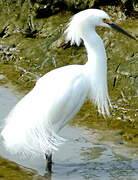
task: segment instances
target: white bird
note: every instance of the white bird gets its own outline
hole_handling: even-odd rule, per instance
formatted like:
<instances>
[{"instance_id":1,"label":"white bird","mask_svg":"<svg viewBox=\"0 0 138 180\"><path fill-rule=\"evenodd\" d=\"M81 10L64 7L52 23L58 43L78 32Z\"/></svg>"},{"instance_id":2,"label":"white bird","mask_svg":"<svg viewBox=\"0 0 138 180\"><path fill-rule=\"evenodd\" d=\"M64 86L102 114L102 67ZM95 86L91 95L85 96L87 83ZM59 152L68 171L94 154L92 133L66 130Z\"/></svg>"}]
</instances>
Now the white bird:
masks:
<instances>
[{"instance_id":1,"label":"white bird","mask_svg":"<svg viewBox=\"0 0 138 180\"><path fill-rule=\"evenodd\" d=\"M5 120L5 126L1 133L5 147L12 153L19 153L24 156L28 155L37 156L43 153L46 157L47 161L48 170L51 171L52 161L52 155L53 151L57 150L59 145L60 145L66 140L58 135L59 132L66 124L70 120L75 116L82 106L87 98L94 103L98 107L98 111L105 116L105 115L109 115L109 110L110 102L108 94L107 79L107 59L104 45L102 40L95 30L96 26L108 27L112 27L134 39L132 36L111 22L108 14L101 10L95 9L88 9L83 11L82 11L73 16L65 32L66 36L66 40L71 42L71 45L76 44L79 46L82 40L85 45L88 57L88 61L83 65L71 65L55 69L51 71L39 79L33 89L24 97L16 105Z\"/></svg>"}]
</instances>

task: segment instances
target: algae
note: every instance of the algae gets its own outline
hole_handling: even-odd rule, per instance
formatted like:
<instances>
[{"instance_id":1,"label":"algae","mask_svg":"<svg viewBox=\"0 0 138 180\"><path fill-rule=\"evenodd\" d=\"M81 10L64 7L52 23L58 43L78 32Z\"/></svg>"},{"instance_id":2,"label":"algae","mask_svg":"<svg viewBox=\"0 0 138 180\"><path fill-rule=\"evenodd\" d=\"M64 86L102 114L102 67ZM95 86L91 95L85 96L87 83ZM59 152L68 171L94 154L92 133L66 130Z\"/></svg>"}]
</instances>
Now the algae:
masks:
<instances>
[{"instance_id":1,"label":"algae","mask_svg":"<svg viewBox=\"0 0 138 180\"><path fill-rule=\"evenodd\" d=\"M26 172L26 169L22 167L22 168L18 165L14 163L9 161L10 160L6 160L2 158L0 158L0 179L5 180L30 180L32 179L32 176L36 175L34 174L36 173L31 170L29 172L29 168Z\"/></svg>"}]
</instances>

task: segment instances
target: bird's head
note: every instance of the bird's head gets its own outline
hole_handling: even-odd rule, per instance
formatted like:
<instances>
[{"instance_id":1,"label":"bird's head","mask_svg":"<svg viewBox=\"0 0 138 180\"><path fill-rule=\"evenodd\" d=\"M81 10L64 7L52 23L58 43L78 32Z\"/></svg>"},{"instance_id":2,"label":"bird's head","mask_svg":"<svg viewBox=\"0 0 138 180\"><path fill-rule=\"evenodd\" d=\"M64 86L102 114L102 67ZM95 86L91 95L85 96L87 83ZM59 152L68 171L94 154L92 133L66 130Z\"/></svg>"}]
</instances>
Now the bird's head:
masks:
<instances>
[{"instance_id":1,"label":"bird's head","mask_svg":"<svg viewBox=\"0 0 138 180\"><path fill-rule=\"evenodd\" d=\"M96 9L86 9L88 10L84 10L74 15L69 23L67 28L65 32L67 41L71 41L71 45L76 43L79 46L82 40L84 35L90 34L94 29L95 32L95 27L97 26L108 27L106 28L111 28L111 27L117 30L133 39L136 39L118 26L113 23L112 22L108 14L102 10Z\"/></svg>"}]
</instances>

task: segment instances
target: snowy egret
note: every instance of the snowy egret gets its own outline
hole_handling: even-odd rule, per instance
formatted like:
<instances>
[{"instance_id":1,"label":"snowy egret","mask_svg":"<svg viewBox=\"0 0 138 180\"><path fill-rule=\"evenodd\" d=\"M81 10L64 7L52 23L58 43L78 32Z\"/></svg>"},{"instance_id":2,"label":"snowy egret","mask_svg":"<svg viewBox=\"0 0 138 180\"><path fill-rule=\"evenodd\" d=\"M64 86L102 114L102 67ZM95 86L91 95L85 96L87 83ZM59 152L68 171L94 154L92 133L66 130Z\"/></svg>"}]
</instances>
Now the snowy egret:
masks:
<instances>
[{"instance_id":1,"label":"snowy egret","mask_svg":"<svg viewBox=\"0 0 138 180\"><path fill-rule=\"evenodd\" d=\"M109 115L109 110L110 102L108 94L107 79L107 59L104 45L102 40L96 32L95 29L96 26L111 27L134 39L132 36L111 22L108 14L101 10L95 9L89 9L82 11L73 16L65 32L66 36L66 40L71 42L71 45L76 43L78 47L83 40L88 56L88 61L83 65L71 65L55 69L51 71L39 79L34 87L13 109L9 114L5 121L5 126L1 133L5 147L12 153L20 153L26 156L27 155L37 156L40 154L44 154L47 160L47 166L49 171L51 171L52 155L53 151L58 149L58 146L62 144L65 140L64 138L59 136L59 131L64 127L67 122L73 118L80 109L86 99L88 99L97 105L99 112L104 115Z\"/></svg>"}]
</instances>

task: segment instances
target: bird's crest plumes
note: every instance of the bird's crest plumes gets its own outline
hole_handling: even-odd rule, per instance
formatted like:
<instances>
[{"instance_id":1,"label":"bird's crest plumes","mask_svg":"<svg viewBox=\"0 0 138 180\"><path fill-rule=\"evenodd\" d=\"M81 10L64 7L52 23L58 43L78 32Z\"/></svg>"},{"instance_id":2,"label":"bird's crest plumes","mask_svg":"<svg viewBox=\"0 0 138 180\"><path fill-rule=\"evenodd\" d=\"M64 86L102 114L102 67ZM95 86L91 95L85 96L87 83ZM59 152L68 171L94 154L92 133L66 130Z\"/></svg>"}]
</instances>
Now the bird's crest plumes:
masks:
<instances>
[{"instance_id":1,"label":"bird's crest plumes","mask_svg":"<svg viewBox=\"0 0 138 180\"><path fill-rule=\"evenodd\" d=\"M68 24L68 26L65 32L66 38L67 43L69 40L71 43L71 45L76 44L77 44L78 47L82 41L82 34L81 34L82 32L81 31L82 23L87 21L84 20L87 19L89 16L90 18L91 13L91 9L87 9L87 10L82 11L78 13L73 16Z\"/></svg>"},{"instance_id":2,"label":"bird's crest plumes","mask_svg":"<svg viewBox=\"0 0 138 180\"><path fill-rule=\"evenodd\" d=\"M67 43L69 40L71 44L71 45L76 44L78 45L76 46L79 46L82 40L80 36L79 29L76 23L76 19L73 17L68 25L68 27L65 32L66 38Z\"/></svg>"}]
</instances>

